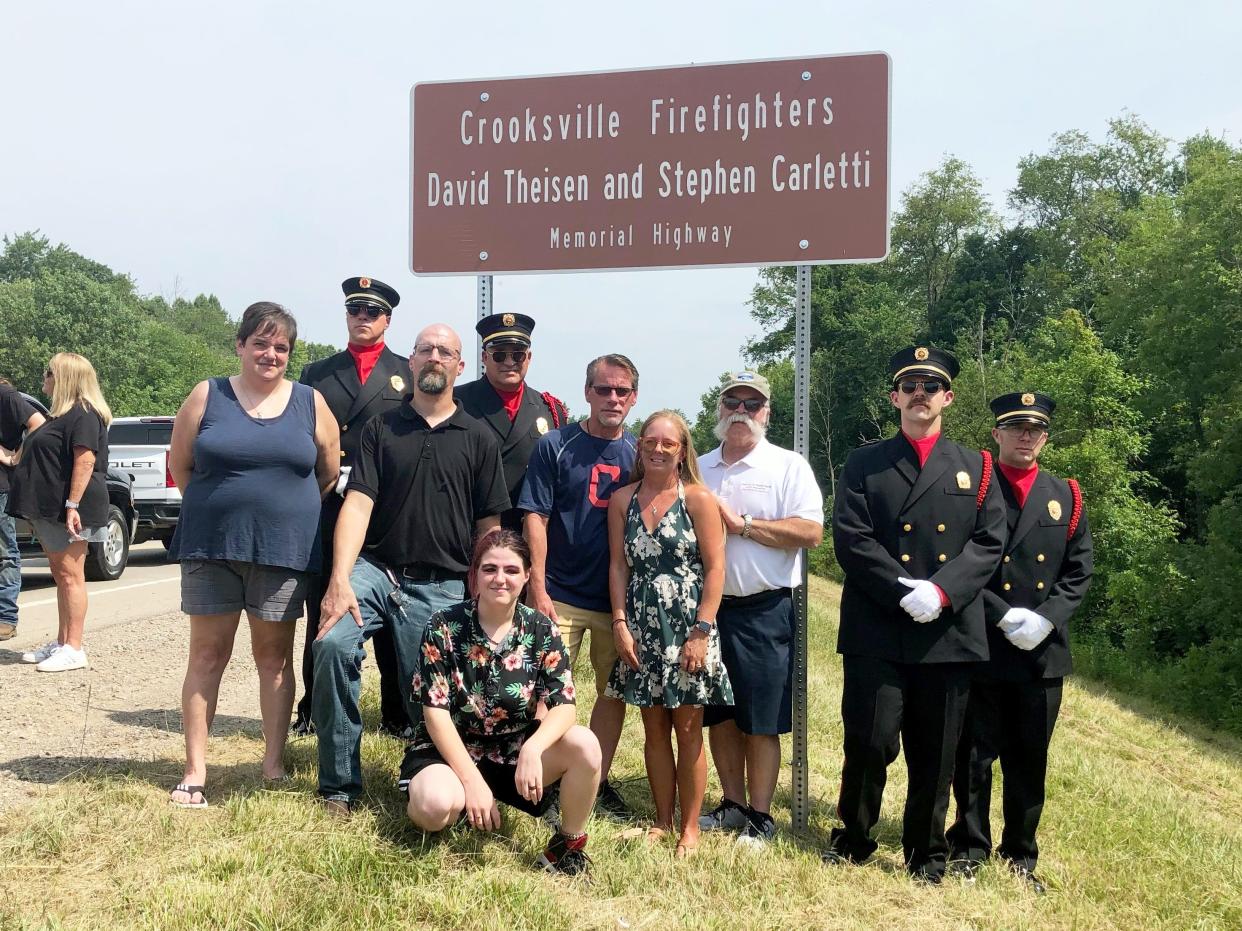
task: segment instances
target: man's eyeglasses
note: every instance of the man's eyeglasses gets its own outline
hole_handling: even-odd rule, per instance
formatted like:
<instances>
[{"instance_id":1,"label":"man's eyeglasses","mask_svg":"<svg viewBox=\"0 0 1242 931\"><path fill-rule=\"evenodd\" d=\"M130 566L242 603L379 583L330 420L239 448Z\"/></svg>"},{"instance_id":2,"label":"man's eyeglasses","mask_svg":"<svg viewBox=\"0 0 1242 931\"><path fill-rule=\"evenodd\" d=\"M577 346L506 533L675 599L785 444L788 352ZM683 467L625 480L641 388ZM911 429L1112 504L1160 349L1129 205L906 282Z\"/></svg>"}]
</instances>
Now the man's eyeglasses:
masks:
<instances>
[{"instance_id":1,"label":"man's eyeglasses","mask_svg":"<svg viewBox=\"0 0 1242 931\"><path fill-rule=\"evenodd\" d=\"M680 450L683 445L681 441L661 438L649 437L641 439L640 443L643 449L648 452L676 452Z\"/></svg>"},{"instance_id":2,"label":"man's eyeglasses","mask_svg":"<svg viewBox=\"0 0 1242 931\"><path fill-rule=\"evenodd\" d=\"M503 365L511 359L513 364L518 365L522 364L526 359L529 353L525 350L510 350L499 349L486 352L495 363Z\"/></svg>"},{"instance_id":3,"label":"man's eyeglasses","mask_svg":"<svg viewBox=\"0 0 1242 931\"><path fill-rule=\"evenodd\" d=\"M634 389L630 387L623 387L604 385L592 385L591 388L596 395L602 398L606 398L615 393L618 398L622 400L626 399L633 393Z\"/></svg>"},{"instance_id":4,"label":"man's eyeglasses","mask_svg":"<svg viewBox=\"0 0 1242 931\"><path fill-rule=\"evenodd\" d=\"M1000 427L999 429L1015 437L1023 438L1029 434L1031 438L1035 439L1047 433L1047 428L1039 425L1025 424L1011 424Z\"/></svg>"},{"instance_id":5,"label":"man's eyeglasses","mask_svg":"<svg viewBox=\"0 0 1242 931\"><path fill-rule=\"evenodd\" d=\"M458 358L460 354L458 351L446 346L431 344L421 344L415 347L414 355L422 357L430 357L434 354L438 353L440 357L452 359Z\"/></svg>"},{"instance_id":6,"label":"man's eyeglasses","mask_svg":"<svg viewBox=\"0 0 1242 931\"><path fill-rule=\"evenodd\" d=\"M350 317L356 317L361 314L365 315L368 319L373 321L386 312L383 308L371 304L355 303L346 305L346 310Z\"/></svg>"},{"instance_id":7,"label":"man's eyeglasses","mask_svg":"<svg viewBox=\"0 0 1242 931\"><path fill-rule=\"evenodd\" d=\"M929 396L938 393L944 386L942 382L933 379L921 381L902 381L899 386L902 393L909 395L914 393L920 388Z\"/></svg>"},{"instance_id":8,"label":"man's eyeglasses","mask_svg":"<svg viewBox=\"0 0 1242 931\"><path fill-rule=\"evenodd\" d=\"M766 405L766 400L761 398L749 398L745 399L732 396L723 396L720 401L721 405L728 411L736 411L740 408L744 408L747 413L756 413Z\"/></svg>"}]
</instances>

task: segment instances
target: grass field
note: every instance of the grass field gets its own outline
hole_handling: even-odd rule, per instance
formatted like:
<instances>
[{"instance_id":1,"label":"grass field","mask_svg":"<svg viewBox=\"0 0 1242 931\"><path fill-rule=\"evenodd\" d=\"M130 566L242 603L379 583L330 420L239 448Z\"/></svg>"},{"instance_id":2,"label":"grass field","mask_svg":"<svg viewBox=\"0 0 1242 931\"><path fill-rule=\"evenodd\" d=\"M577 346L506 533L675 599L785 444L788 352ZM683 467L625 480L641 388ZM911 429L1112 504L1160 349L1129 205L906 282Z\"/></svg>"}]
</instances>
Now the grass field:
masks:
<instances>
[{"instance_id":1,"label":"grass field","mask_svg":"<svg viewBox=\"0 0 1242 931\"><path fill-rule=\"evenodd\" d=\"M345 824L326 817L314 802L315 772L312 740L291 745L293 784L282 792L263 789L257 768L261 749L257 725L211 742L213 808L201 812L169 810L165 787L180 776L180 761L172 759L89 768L33 806L6 812L0 828L0 928L467 928L471 929L858 928L1242 928L1242 750L1237 743L1156 720L1088 682L1069 686L1053 747L1039 868L1051 891L1040 899L997 864L987 867L973 887L951 880L939 889L914 886L901 868L899 834L905 779L900 763L891 770L877 858L863 867L823 868L817 853L830 830L840 762L840 662L834 651L838 589L818 580L812 582L810 730L813 808L807 835L789 834L787 783L777 795L780 842L761 856L736 848L724 838L705 837L697 858L674 862L672 845L652 850L617 838L620 829L598 821L591 826L592 879L584 881L543 876L529 869L548 833L541 823L509 810L502 832L480 836L463 829L430 839L409 827L391 781L401 753L395 741L368 736L362 749L370 791L366 810ZM631 713L614 773L630 802L650 814L637 714ZM582 677L580 720L592 699ZM369 680L368 712L374 719L375 683Z\"/></svg>"}]
</instances>

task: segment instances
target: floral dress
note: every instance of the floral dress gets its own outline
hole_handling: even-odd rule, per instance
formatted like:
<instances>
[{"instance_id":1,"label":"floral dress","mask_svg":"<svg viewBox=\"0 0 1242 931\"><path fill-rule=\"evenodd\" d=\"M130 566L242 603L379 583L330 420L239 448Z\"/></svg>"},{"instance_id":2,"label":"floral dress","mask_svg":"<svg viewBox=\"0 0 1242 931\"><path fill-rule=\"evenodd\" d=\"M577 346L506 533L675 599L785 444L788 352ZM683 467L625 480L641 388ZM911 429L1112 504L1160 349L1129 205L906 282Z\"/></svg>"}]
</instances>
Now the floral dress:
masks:
<instances>
[{"instance_id":1,"label":"floral dress","mask_svg":"<svg viewBox=\"0 0 1242 931\"><path fill-rule=\"evenodd\" d=\"M605 694L637 706L732 705L732 689L721 656L719 634L714 625L708 639L704 668L690 675L680 667L681 650L697 618L697 611L705 575L697 539L685 501L684 489L679 482L677 499L650 533L644 526L636 490L627 509L624 536L624 552L631 571L626 594L628 628L634 639L639 667L636 671L618 659L610 678Z\"/></svg>"},{"instance_id":2,"label":"floral dress","mask_svg":"<svg viewBox=\"0 0 1242 931\"><path fill-rule=\"evenodd\" d=\"M517 604L512 626L499 645L491 642L478 623L476 602L469 600L432 615L422 643L419 670L413 677L412 690L424 706L447 709L467 751L475 762L485 759L497 764L515 765L524 740L536 726L536 705L542 701L549 709L562 704L574 704L575 694L568 658L556 624L535 609ZM420 724L408 749L415 751L435 748L424 723Z\"/></svg>"}]
</instances>

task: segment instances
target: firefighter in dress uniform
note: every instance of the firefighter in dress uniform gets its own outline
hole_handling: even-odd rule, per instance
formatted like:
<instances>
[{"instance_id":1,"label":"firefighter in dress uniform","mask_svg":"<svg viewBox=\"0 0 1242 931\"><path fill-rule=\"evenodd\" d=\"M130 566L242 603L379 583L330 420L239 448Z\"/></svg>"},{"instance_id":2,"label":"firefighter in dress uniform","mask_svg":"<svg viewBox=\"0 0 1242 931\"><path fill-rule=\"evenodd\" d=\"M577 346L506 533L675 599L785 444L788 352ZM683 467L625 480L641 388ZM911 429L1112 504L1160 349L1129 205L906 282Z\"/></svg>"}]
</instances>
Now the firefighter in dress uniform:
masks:
<instances>
[{"instance_id":1,"label":"firefighter in dress uniform","mask_svg":"<svg viewBox=\"0 0 1242 931\"><path fill-rule=\"evenodd\" d=\"M483 318L476 325L476 331L482 337L484 377L455 388L454 393L465 412L489 425L495 432L500 443L503 466L511 503L519 500L528 462L539 439L550 430L564 426L568 418L567 406L549 393L537 391L526 384L525 378L532 359L531 335L536 323L531 317L518 313L500 313ZM502 527L521 533L524 513L515 507L502 514Z\"/></svg>"},{"instance_id":2,"label":"firefighter in dress uniform","mask_svg":"<svg viewBox=\"0 0 1242 931\"><path fill-rule=\"evenodd\" d=\"M940 883L948 860L944 829L956 748L968 700L971 669L988 659L982 591L1001 559L1005 532L1003 501L991 482L991 458L941 436L942 410L953 402L951 383L960 368L951 353L921 345L898 352L890 361L891 402L900 412L901 432L853 451L847 459L836 493L833 524L836 555L845 572L837 650L843 655L844 758L838 812L844 826L833 830L826 863L863 862L878 846L870 835L878 820L888 767L903 747L909 775L901 841L907 869L917 880Z\"/></svg>"},{"instance_id":3,"label":"firefighter in dress uniform","mask_svg":"<svg viewBox=\"0 0 1242 931\"><path fill-rule=\"evenodd\" d=\"M1090 587L1093 565L1091 536L1077 483L1050 475L1039 468L1037 459L1047 440L1055 401L1040 392L1017 392L996 398L990 405L997 422L992 434L999 448L997 485L1006 504L1008 539L1002 561L984 592L984 608L991 659L976 670L953 783L958 817L948 832L953 866L969 877L992 853L992 835L989 815L993 763L999 758L1003 775L1003 831L997 853L1025 878L1038 894L1045 890L1035 873L1038 851L1035 835L1044 804L1048 748L1061 703L1063 677L1072 671L1067 624Z\"/></svg>"},{"instance_id":4,"label":"firefighter in dress uniform","mask_svg":"<svg viewBox=\"0 0 1242 931\"><path fill-rule=\"evenodd\" d=\"M349 339L347 349L328 358L305 365L298 380L320 391L340 426L341 475L335 494L329 494L322 505L319 533L323 550L322 573L313 580L307 599L308 628L302 664L303 692L292 727L295 734L305 735L314 731L311 721L311 692L313 680L313 659L311 649L320 622L320 603L331 572L333 535L362 427L371 417L399 406L410 391L408 360L386 347L384 336L400 298L396 290L375 278L351 277L342 283ZM371 640L381 679L381 730L396 736L409 736L410 725L402 696L394 649L389 632L383 630Z\"/></svg>"}]
</instances>

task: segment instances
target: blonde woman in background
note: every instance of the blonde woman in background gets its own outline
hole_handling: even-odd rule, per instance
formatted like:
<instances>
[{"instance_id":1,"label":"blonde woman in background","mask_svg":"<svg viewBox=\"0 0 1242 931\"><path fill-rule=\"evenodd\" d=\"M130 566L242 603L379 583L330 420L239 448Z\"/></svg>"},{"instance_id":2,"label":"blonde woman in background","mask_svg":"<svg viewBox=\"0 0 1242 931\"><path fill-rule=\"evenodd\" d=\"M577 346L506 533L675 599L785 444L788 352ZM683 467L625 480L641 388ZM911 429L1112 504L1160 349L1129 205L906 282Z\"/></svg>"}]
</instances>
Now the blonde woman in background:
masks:
<instances>
[{"instance_id":1,"label":"blonde woman in background","mask_svg":"<svg viewBox=\"0 0 1242 931\"><path fill-rule=\"evenodd\" d=\"M113 415L102 395L95 370L87 359L74 353L62 352L52 356L44 373L43 393L51 399L50 418L26 437L11 478L8 513L29 520L49 562L56 585L59 620L57 638L21 657L41 672L55 672L86 668L88 664L82 641L87 604L84 568L89 543L105 540L109 501L106 484L108 461L107 429Z\"/></svg>"}]
</instances>

